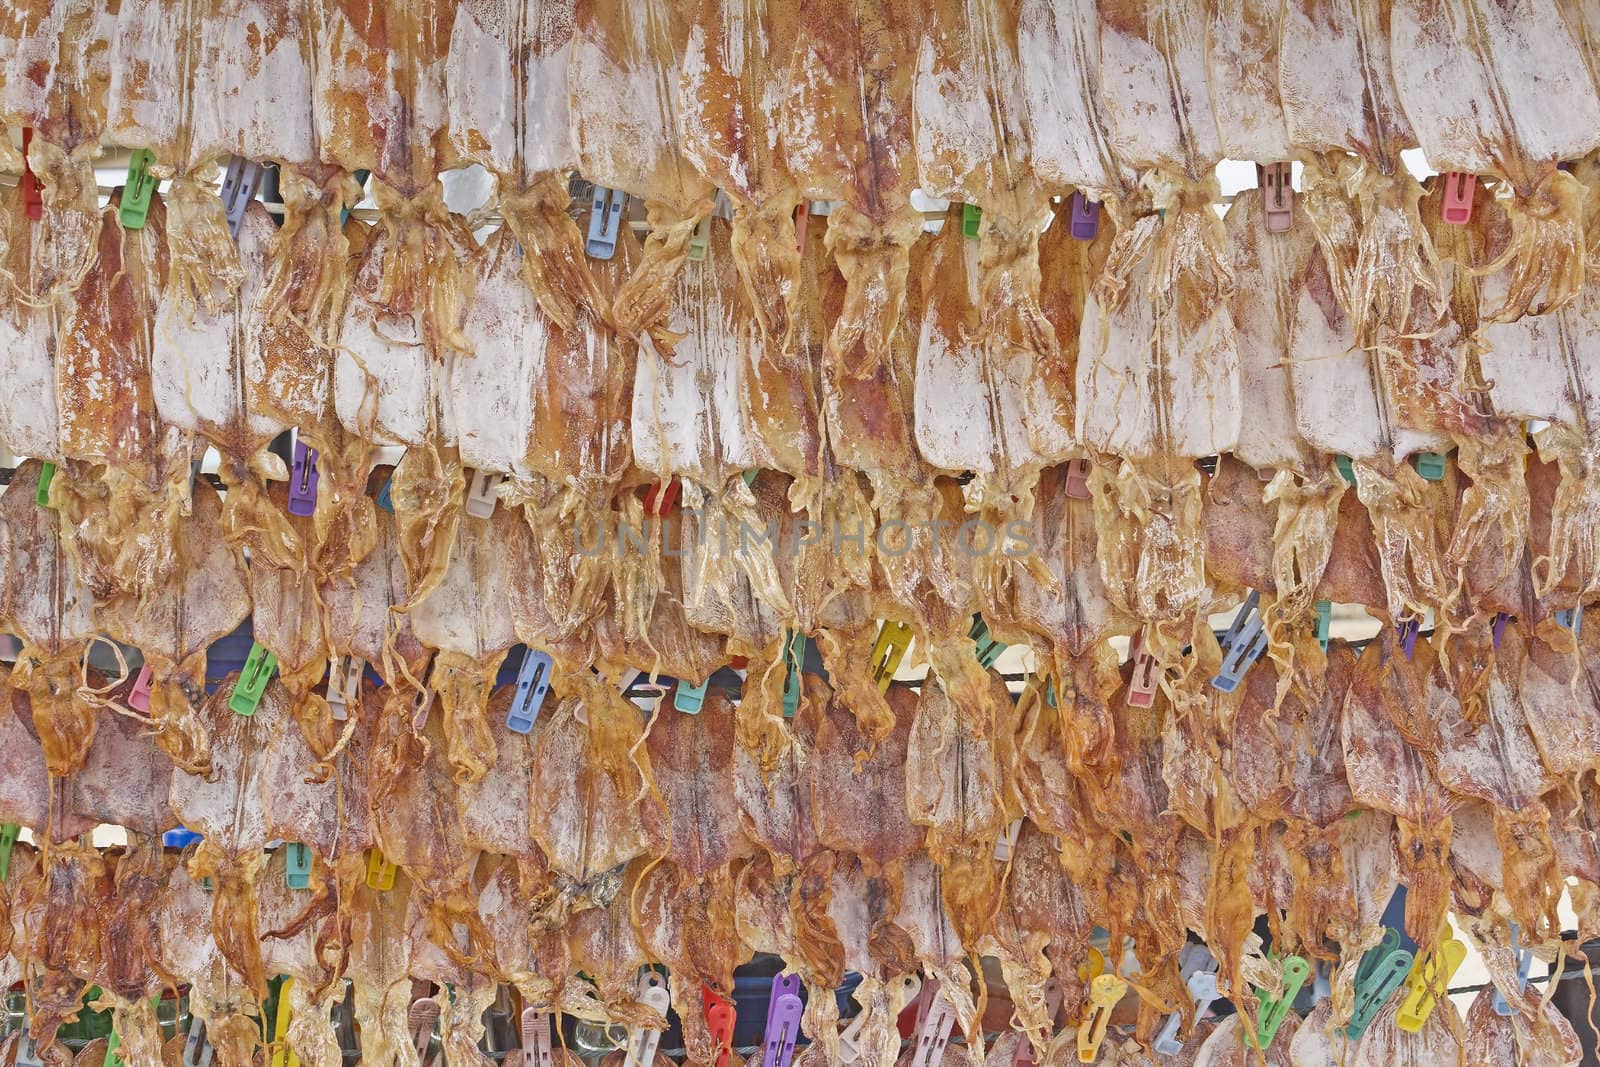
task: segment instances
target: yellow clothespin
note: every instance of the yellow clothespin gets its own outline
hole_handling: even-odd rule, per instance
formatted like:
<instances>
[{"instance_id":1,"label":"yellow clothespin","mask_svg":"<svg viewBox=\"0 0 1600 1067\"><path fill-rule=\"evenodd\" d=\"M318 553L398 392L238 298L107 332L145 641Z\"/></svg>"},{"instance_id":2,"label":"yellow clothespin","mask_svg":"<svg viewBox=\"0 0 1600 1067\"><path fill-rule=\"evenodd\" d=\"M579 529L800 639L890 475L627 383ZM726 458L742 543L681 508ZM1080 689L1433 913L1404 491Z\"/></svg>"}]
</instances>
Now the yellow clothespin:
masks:
<instances>
[{"instance_id":1,"label":"yellow clothespin","mask_svg":"<svg viewBox=\"0 0 1600 1067\"><path fill-rule=\"evenodd\" d=\"M1090 984L1090 1008L1079 1027L1077 1037L1078 1057L1079 1063L1093 1063L1098 1056L1099 1049L1105 1037L1112 1013L1127 991L1129 983L1114 974L1101 974L1093 978Z\"/></svg>"},{"instance_id":2,"label":"yellow clothespin","mask_svg":"<svg viewBox=\"0 0 1600 1067\"><path fill-rule=\"evenodd\" d=\"M882 624L872 651L872 674L881 692L886 692L911 643L912 633L909 625L891 620L885 620Z\"/></svg>"},{"instance_id":3,"label":"yellow clothespin","mask_svg":"<svg viewBox=\"0 0 1600 1067\"><path fill-rule=\"evenodd\" d=\"M1407 993L1396 1015L1396 1025L1403 1031L1414 1033L1419 1032L1435 1008L1439 999L1446 995L1449 981L1465 959L1466 947L1458 938L1448 938L1439 944L1432 952L1416 961L1407 980Z\"/></svg>"},{"instance_id":4,"label":"yellow clothespin","mask_svg":"<svg viewBox=\"0 0 1600 1067\"><path fill-rule=\"evenodd\" d=\"M286 1038L293 1009L288 995L295 979L286 978L279 990L273 1033L274 1051L270 1067L299 1067L299 1061L296 1055L288 1045Z\"/></svg>"},{"instance_id":5,"label":"yellow clothespin","mask_svg":"<svg viewBox=\"0 0 1600 1067\"><path fill-rule=\"evenodd\" d=\"M388 891L394 887L396 875L396 866L385 858L380 849L373 847L368 850L368 857L366 883L368 887L380 891Z\"/></svg>"}]
</instances>

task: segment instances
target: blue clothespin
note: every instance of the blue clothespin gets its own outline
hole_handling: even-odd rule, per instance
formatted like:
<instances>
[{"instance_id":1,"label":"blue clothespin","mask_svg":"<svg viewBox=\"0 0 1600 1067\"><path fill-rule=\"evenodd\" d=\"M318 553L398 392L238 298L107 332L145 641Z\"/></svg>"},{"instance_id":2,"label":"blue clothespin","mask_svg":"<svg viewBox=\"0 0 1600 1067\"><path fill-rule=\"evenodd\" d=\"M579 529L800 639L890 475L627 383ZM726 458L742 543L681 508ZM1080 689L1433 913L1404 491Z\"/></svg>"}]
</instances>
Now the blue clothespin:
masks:
<instances>
[{"instance_id":1,"label":"blue clothespin","mask_svg":"<svg viewBox=\"0 0 1600 1067\"><path fill-rule=\"evenodd\" d=\"M258 643L252 641L252 646L229 701L229 708L238 715L251 716L255 714L268 684L276 669L277 662L274 654Z\"/></svg>"},{"instance_id":2,"label":"blue clothespin","mask_svg":"<svg viewBox=\"0 0 1600 1067\"><path fill-rule=\"evenodd\" d=\"M698 714L702 709L704 700L708 690L709 678L696 686L688 686L681 679L675 684L674 703L675 710L689 714Z\"/></svg>"},{"instance_id":3,"label":"blue clothespin","mask_svg":"<svg viewBox=\"0 0 1600 1067\"><path fill-rule=\"evenodd\" d=\"M523 658L516 681L516 694L507 715L507 728L520 734L526 734L531 731L548 693L553 665L553 659L548 653L530 648Z\"/></svg>"},{"instance_id":4,"label":"blue clothespin","mask_svg":"<svg viewBox=\"0 0 1600 1067\"><path fill-rule=\"evenodd\" d=\"M969 635L974 642L976 655L981 666L987 671L1009 646L994 639L990 634L985 623L980 614L975 616Z\"/></svg>"},{"instance_id":5,"label":"blue clothespin","mask_svg":"<svg viewBox=\"0 0 1600 1067\"><path fill-rule=\"evenodd\" d=\"M1296 997L1310 975L1310 967L1306 960L1299 956L1290 956L1282 960L1283 990L1281 996L1275 998L1267 996L1259 988L1255 990L1259 1003L1258 1025L1255 1044L1258 1049L1264 1050L1270 1047L1283 1021L1291 1009Z\"/></svg>"},{"instance_id":6,"label":"blue clothespin","mask_svg":"<svg viewBox=\"0 0 1600 1067\"><path fill-rule=\"evenodd\" d=\"M376 495L375 500L376 505L391 514L395 513L391 496L391 491L392 479L385 482Z\"/></svg>"},{"instance_id":7,"label":"blue clothespin","mask_svg":"<svg viewBox=\"0 0 1600 1067\"><path fill-rule=\"evenodd\" d=\"M294 445L294 460L292 466L288 498L288 510L291 515L309 517L315 513L319 475L317 467L318 451L309 447L297 436Z\"/></svg>"},{"instance_id":8,"label":"blue clothespin","mask_svg":"<svg viewBox=\"0 0 1600 1067\"><path fill-rule=\"evenodd\" d=\"M0 882L7 881L10 861L14 847L20 835L20 824L14 823L0 824Z\"/></svg>"},{"instance_id":9,"label":"blue clothespin","mask_svg":"<svg viewBox=\"0 0 1600 1067\"><path fill-rule=\"evenodd\" d=\"M182 849L203 839L203 835L189 830L181 825L162 834L162 842L164 847Z\"/></svg>"},{"instance_id":10,"label":"blue clothespin","mask_svg":"<svg viewBox=\"0 0 1600 1067\"><path fill-rule=\"evenodd\" d=\"M595 259L608 260L614 256L627 197L625 192L596 185L593 190L592 206L586 245L587 255Z\"/></svg>"},{"instance_id":11,"label":"blue clothespin","mask_svg":"<svg viewBox=\"0 0 1600 1067\"><path fill-rule=\"evenodd\" d=\"M293 890L309 890L309 879L311 868L311 856L308 846L303 843L290 842L285 844L286 872L286 885Z\"/></svg>"},{"instance_id":12,"label":"blue clothespin","mask_svg":"<svg viewBox=\"0 0 1600 1067\"><path fill-rule=\"evenodd\" d=\"M1442 454L1430 452L1422 452L1415 455L1415 464L1417 472L1424 479L1430 481L1440 481L1444 477L1446 458Z\"/></svg>"},{"instance_id":13,"label":"blue clothespin","mask_svg":"<svg viewBox=\"0 0 1600 1067\"><path fill-rule=\"evenodd\" d=\"M785 678L782 697L783 713L786 718L793 718L797 712L802 689L802 675L808 643L808 639L802 631L791 630L784 647Z\"/></svg>"},{"instance_id":14,"label":"blue clothespin","mask_svg":"<svg viewBox=\"0 0 1600 1067\"><path fill-rule=\"evenodd\" d=\"M1353 1013L1345 1032L1348 1039L1355 1042L1361 1038L1379 1011L1405 979L1413 964L1413 953L1400 947L1400 935L1395 929L1386 927L1381 941L1363 955L1355 976Z\"/></svg>"},{"instance_id":15,"label":"blue clothespin","mask_svg":"<svg viewBox=\"0 0 1600 1067\"><path fill-rule=\"evenodd\" d=\"M1583 607L1580 603L1576 608L1554 612L1554 618L1558 625L1572 630L1575 637L1580 633L1583 616Z\"/></svg>"},{"instance_id":16,"label":"blue clothespin","mask_svg":"<svg viewBox=\"0 0 1600 1067\"><path fill-rule=\"evenodd\" d=\"M42 465L37 489L35 495L36 505L42 507L49 507L49 489L57 470L56 465L52 462L44 462Z\"/></svg>"},{"instance_id":17,"label":"blue clothespin","mask_svg":"<svg viewBox=\"0 0 1600 1067\"><path fill-rule=\"evenodd\" d=\"M153 192L158 184L148 168L154 161L154 154L148 149L136 149L131 152L127 176L120 201L119 220L124 230L139 230L145 226Z\"/></svg>"},{"instance_id":18,"label":"blue clothespin","mask_svg":"<svg viewBox=\"0 0 1600 1067\"><path fill-rule=\"evenodd\" d=\"M1097 202L1089 200L1082 192L1073 192L1070 202L1069 231L1072 237L1079 240L1090 241L1094 240L1098 233L1101 210L1101 205Z\"/></svg>"},{"instance_id":19,"label":"blue clothespin","mask_svg":"<svg viewBox=\"0 0 1600 1067\"><path fill-rule=\"evenodd\" d=\"M1408 661L1412 659L1416 642L1420 632L1420 620L1414 617L1401 620L1397 625L1397 631L1400 643Z\"/></svg>"},{"instance_id":20,"label":"blue clothespin","mask_svg":"<svg viewBox=\"0 0 1600 1067\"><path fill-rule=\"evenodd\" d=\"M1258 610L1260 596L1258 591L1252 590L1223 638L1224 660L1219 674L1212 679L1212 686L1224 692L1231 692L1236 689L1244 674L1265 651L1268 641L1263 619Z\"/></svg>"},{"instance_id":21,"label":"blue clothespin","mask_svg":"<svg viewBox=\"0 0 1600 1067\"><path fill-rule=\"evenodd\" d=\"M970 203L963 203L962 231L965 238L978 238L980 229L982 211L977 205Z\"/></svg>"},{"instance_id":22,"label":"blue clothespin","mask_svg":"<svg viewBox=\"0 0 1600 1067\"><path fill-rule=\"evenodd\" d=\"M1531 947L1520 944L1520 929L1514 921L1510 924L1511 942L1511 949L1515 955L1518 963L1517 986L1519 993L1526 989L1530 974L1533 957ZM1508 1017L1516 1014L1516 1010L1506 999L1501 991L1496 989L1492 1001L1492 1007L1497 1016Z\"/></svg>"},{"instance_id":23,"label":"blue clothespin","mask_svg":"<svg viewBox=\"0 0 1600 1067\"><path fill-rule=\"evenodd\" d=\"M800 997L800 980L798 975L780 974L773 979L765 1028L762 1067L790 1067L800 1030L803 1006Z\"/></svg>"},{"instance_id":24,"label":"blue clothespin","mask_svg":"<svg viewBox=\"0 0 1600 1067\"><path fill-rule=\"evenodd\" d=\"M364 196L365 185L370 175L370 171L363 169L359 169L353 172L355 179L362 188ZM341 228L349 218L351 209L350 205L346 205L341 209L340 220Z\"/></svg>"},{"instance_id":25,"label":"blue clothespin","mask_svg":"<svg viewBox=\"0 0 1600 1067\"><path fill-rule=\"evenodd\" d=\"M1329 600L1318 600L1315 604L1315 610L1317 618L1315 629L1315 635L1322 650L1326 652L1330 641L1332 606Z\"/></svg>"},{"instance_id":26,"label":"blue clothespin","mask_svg":"<svg viewBox=\"0 0 1600 1067\"><path fill-rule=\"evenodd\" d=\"M261 165L236 155L231 157L225 175L221 196L231 235L236 241L248 204L255 198L262 174Z\"/></svg>"}]
</instances>

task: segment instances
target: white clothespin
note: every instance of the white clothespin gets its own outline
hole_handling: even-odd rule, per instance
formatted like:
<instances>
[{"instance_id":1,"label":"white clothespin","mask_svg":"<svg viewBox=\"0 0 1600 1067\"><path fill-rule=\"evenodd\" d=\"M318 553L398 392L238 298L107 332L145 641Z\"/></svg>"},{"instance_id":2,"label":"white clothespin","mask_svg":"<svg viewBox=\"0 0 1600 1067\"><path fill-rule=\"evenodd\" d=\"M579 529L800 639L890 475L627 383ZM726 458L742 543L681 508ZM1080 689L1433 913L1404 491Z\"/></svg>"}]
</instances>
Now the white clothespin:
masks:
<instances>
[{"instance_id":1,"label":"white clothespin","mask_svg":"<svg viewBox=\"0 0 1600 1067\"><path fill-rule=\"evenodd\" d=\"M465 509L470 516L487 519L493 515L498 501L498 488L504 478L503 474L481 470L475 470L465 500Z\"/></svg>"},{"instance_id":2,"label":"white clothespin","mask_svg":"<svg viewBox=\"0 0 1600 1067\"><path fill-rule=\"evenodd\" d=\"M842 1064L859 1062L861 1055L859 1037L868 1014L865 1008L857 1014L840 1034L839 1043L839 1059ZM922 984L921 978L916 975L904 975L898 981L898 987L890 998L890 1018L897 1018L904 1007L919 996Z\"/></svg>"},{"instance_id":3,"label":"white clothespin","mask_svg":"<svg viewBox=\"0 0 1600 1067\"><path fill-rule=\"evenodd\" d=\"M520 1027L525 1067L553 1067L552 1013L534 1008L525 1008L522 1013Z\"/></svg>"},{"instance_id":4,"label":"white clothespin","mask_svg":"<svg viewBox=\"0 0 1600 1067\"><path fill-rule=\"evenodd\" d=\"M361 658L353 655L340 655L330 666L326 698L330 708L331 717L336 721L345 721L348 717L348 707L357 703L359 696L359 687L365 664Z\"/></svg>"},{"instance_id":5,"label":"white clothespin","mask_svg":"<svg viewBox=\"0 0 1600 1067\"><path fill-rule=\"evenodd\" d=\"M661 1030L635 1025L629 1027L625 1046L627 1067L650 1067L656 1056L661 1037ZM639 976L637 998L640 1003L665 1017L671 1006L671 998L666 982L658 972L646 967Z\"/></svg>"}]
</instances>

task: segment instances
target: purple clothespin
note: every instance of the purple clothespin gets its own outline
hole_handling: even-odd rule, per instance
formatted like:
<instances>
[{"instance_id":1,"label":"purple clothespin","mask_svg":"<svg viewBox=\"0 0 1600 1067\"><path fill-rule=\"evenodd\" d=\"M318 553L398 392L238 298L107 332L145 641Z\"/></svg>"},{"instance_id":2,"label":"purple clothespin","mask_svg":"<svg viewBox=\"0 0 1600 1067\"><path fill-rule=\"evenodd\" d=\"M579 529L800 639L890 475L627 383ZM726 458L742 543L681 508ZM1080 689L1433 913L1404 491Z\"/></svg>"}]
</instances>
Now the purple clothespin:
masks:
<instances>
[{"instance_id":1,"label":"purple clothespin","mask_svg":"<svg viewBox=\"0 0 1600 1067\"><path fill-rule=\"evenodd\" d=\"M1100 218L1101 206L1098 202L1089 200L1080 192L1073 192L1070 203L1069 230L1072 237L1084 241L1092 241L1097 236Z\"/></svg>"},{"instance_id":2,"label":"purple clothespin","mask_svg":"<svg viewBox=\"0 0 1600 1067\"><path fill-rule=\"evenodd\" d=\"M1495 616L1492 625L1492 637L1493 647L1497 649L1502 637L1505 626L1507 622L1511 617L1507 613L1499 612Z\"/></svg>"},{"instance_id":3,"label":"purple clothespin","mask_svg":"<svg viewBox=\"0 0 1600 1067\"><path fill-rule=\"evenodd\" d=\"M799 995L800 981L798 975L780 975L773 979L764 1039L763 1067L790 1067L800 1029L802 1003Z\"/></svg>"},{"instance_id":4,"label":"purple clothespin","mask_svg":"<svg viewBox=\"0 0 1600 1067\"><path fill-rule=\"evenodd\" d=\"M1399 640L1408 661L1412 659L1416 641L1420 631L1420 620L1413 618L1407 618L1397 624Z\"/></svg>"},{"instance_id":5,"label":"purple clothespin","mask_svg":"<svg viewBox=\"0 0 1600 1067\"><path fill-rule=\"evenodd\" d=\"M128 705L138 711L148 713L153 679L153 672L150 665L146 664L141 667L128 697Z\"/></svg>"},{"instance_id":6,"label":"purple clothespin","mask_svg":"<svg viewBox=\"0 0 1600 1067\"><path fill-rule=\"evenodd\" d=\"M289 513L297 516L308 517L314 514L319 476L316 465L318 456L317 450L309 447L297 438L295 442L294 457L289 488Z\"/></svg>"}]
</instances>

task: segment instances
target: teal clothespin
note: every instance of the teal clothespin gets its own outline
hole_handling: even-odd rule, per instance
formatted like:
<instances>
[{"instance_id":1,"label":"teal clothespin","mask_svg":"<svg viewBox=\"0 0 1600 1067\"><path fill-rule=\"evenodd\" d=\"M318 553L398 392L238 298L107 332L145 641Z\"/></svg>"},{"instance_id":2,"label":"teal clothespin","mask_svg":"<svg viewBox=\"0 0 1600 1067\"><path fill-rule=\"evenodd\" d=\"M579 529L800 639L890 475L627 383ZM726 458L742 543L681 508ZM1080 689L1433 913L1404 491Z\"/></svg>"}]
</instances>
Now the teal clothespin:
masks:
<instances>
[{"instance_id":1,"label":"teal clothespin","mask_svg":"<svg viewBox=\"0 0 1600 1067\"><path fill-rule=\"evenodd\" d=\"M7 881L13 848L20 835L20 825L16 823L0 824L0 882Z\"/></svg>"},{"instance_id":2,"label":"teal clothespin","mask_svg":"<svg viewBox=\"0 0 1600 1067\"><path fill-rule=\"evenodd\" d=\"M1347 483L1351 485L1356 485L1356 478L1350 457L1343 455L1335 455L1335 462L1340 473Z\"/></svg>"},{"instance_id":3,"label":"teal clothespin","mask_svg":"<svg viewBox=\"0 0 1600 1067\"><path fill-rule=\"evenodd\" d=\"M975 644L975 651L979 662L984 670L989 670L1008 646L996 640L991 636L980 614L975 616L969 635Z\"/></svg>"},{"instance_id":4,"label":"teal clothespin","mask_svg":"<svg viewBox=\"0 0 1600 1067\"><path fill-rule=\"evenodd\" d=\"M1299 956L1290 956L1282 960L1283 991L1281 997L1267 997L1259 988L1255 990L1259 1003L1258 1029L1256 1036L1256 1047L1261 1050L1269 1048L1300 990L1310 975L1310 967L1306 960Z\"/></svg>"},{"instance_id":5,"label":"teal clothespin","mask_svg":"<svg viewBox=\"0 0 1600 1067\"><path fill-rule=\"evenodd\" d=\"M1360 1039L1383 1006L1408 975L1413 965L1413 953L1401 948L1399 932L1392 928L1385 928L1382 940L1363 955L1354 979L1354 1002L1351 1020L1345 1029L1346 1037L1353 1042Z\"/></svg>"},{"instance_id":6,"label":"teal clothespin","mask_svg":"<svg viewBox=\"0 0 1600 1067\"><path fill-rule=\"evenodd\" d=\"M751 487L759 475L761 468L751 468L742 472L742 478L747 487Z\"/></svg>"},{"instance_id":7,"label":"teal clothespin","mask_svg":"<svg viewBox=\"0 0 1600 1067\"><path fill-rule=\"evenodd\" d=\"M982 211L976 204L964 203L962 217L962 231L965 238L978 238Z\"/></svg>"},{"instance_id":8,"label":"teal clothespin","mask_svg":"<svg viewBox=\"0 0 1600 1067\"><path fill-rule=\"evenodd\" d=\"M277 662L275 656L260 644L253 643L229 702L230 709L238 715L251 716L255 714L267 686L276 669Z\"/></svg>"},{"instance_id":9,"label":"teal clothespin","mask_svg":"<svg viewBox=\"0 0 1600 1067\"><path fill-rule=\"evenodd\" d=\"M680 680L675 688L674 703L675 710L689 714L698 714L702 709L709 684L709 678L697 686L687 686Z\"/></svg>"},{"instance_id":10,"label":"teal clothespin","mask_svg":"<svg viewBox=\"0 0 1600 1067\"><path fill-rule=\"evenodd\" d=\"M1432 452L1417 453L1415 460L1416 472L1427 481L1440 481L1444 477L1446 460L1444 455Z\"/></svg>"},{"instance_id":11,"label":"teal clothespin","mask_svg":"<svg viewBox=\"0 0 1600 1067\"><path fill-rule=\"evenodd\" d=\"M153 192L158 182L148 170L155 159L150 149L134 149L130 156L128 172L121 198L119 216L122 227L126 230L139 230L145 226Z\"/></svg>"},{"instance_id":12,"label":"teal clothespin","mask_svg":"<svg viewBox=\"0 0 1600 1067\"><path fill-rule=\"evenodd\" d=\"M1331 629L1331 616L1332 606L1329 600L1318 600L1315 604L1315 610L1317 618L1315 629L1315 635L1322 650L1326 652L1329 644Z\"/></svg>"},{"instance_id":13,"label":"teal clothespin","mask_svg":"<svg viewBox=\"0 0 1600 1067\"><path fill-rule=\"evenodd\" d=\"M792 718L797 714L802 685L802 675L808 641L805 634L798 630L790 630L783 654L786 669L782 700L784 718Z\"/></svg>"},{"instance_id":14,"label":"teal clothespin","mask_svg":"<svg viewBox=\"0 0 1600 1067\"><path fill-rule=\"evenodd\" d=\"M286 883L291 890L309 890L309 879L311 867L311 856L308 846L302 843L290 842L285 845L286 853Z\"/></svg>"},{"instance_id":15,"label":"teal clothespin","mask_svg":"<svg viewBox=\"0 0 1600 1067\"><path fill-rule=\"evenodd\" d=\"M692 261L702 261L706 258L709 247L710 233L710 216L708 215L699 222L689 244L687 258Z\"/></svg>"},{"instance_id":16,"label":"teal clothespin","mask_svg":"<svg viewBox=\"0 0 1600 1067\"><path fill-rule=\"evenodd\" d=\"M370 175L370 171L363 169L354 170L354 178L362 188L364 196L365 185ZM351 209L348 204L341 208L340 222L341 228L348 219Z\"/></svg>"},{"instance_id":17,"label":"teal clothespin","mask_svg":"<svg viewBox=\"0 0 1600 1067\"><path fill-rule=\"evenodd\" d=\"M57 470L56 465L52 462L46 462L42 464L36 495L36 504L41 507L49 507L49 489Z\"/></svg>"}]
</instances>

